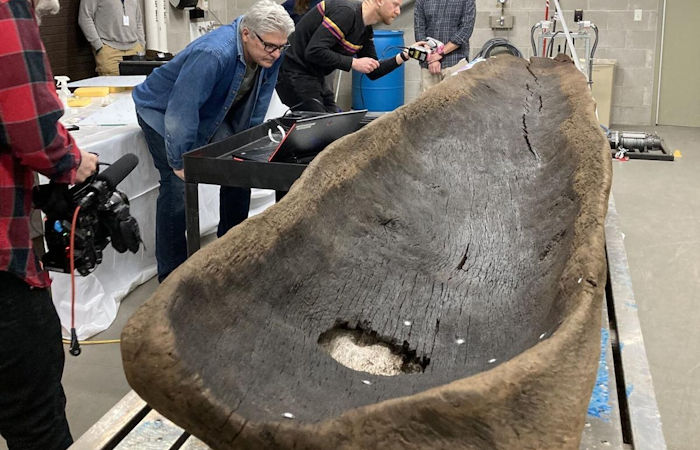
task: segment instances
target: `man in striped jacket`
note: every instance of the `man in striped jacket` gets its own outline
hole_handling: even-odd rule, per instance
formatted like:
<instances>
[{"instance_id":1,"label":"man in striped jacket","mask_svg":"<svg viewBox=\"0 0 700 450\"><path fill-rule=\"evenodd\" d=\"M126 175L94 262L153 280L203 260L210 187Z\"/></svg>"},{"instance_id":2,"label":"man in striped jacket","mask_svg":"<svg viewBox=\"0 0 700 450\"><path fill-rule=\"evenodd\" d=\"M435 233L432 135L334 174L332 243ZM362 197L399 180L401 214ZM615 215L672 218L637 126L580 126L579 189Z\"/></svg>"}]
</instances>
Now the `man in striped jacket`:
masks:
<instances>
[{"instance_id":1,"label":"man in striped jacket","mask_svg":"<svg viewBox=\"0 0 700 450\"><path fill-rule=\"evenodd\" d=\"M333 93L324 83L324 77L336 69L346 71L355 70L365 74L373 80L389 73L408 60L406 51L378 62L373 40L373 25L381 22L389 26L400 13L401 0L327 0L319 3L302 17L289 39L291 46L287 52L281 68L276 90L283 103L292 108L299 110L325 112L339 112Z\"/></svg>"}]
</instances>

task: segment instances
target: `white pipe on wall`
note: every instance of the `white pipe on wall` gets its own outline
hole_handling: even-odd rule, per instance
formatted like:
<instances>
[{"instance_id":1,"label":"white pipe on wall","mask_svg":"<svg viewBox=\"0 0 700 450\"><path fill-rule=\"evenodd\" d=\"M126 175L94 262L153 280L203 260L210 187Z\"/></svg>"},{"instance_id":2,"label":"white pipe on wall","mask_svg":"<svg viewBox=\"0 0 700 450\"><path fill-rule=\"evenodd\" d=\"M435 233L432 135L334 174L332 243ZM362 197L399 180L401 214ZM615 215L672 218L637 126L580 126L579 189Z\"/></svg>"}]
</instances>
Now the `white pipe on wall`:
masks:
<instances>
[{"instance_id":1,"label":"white pipe on wall","mask_svg":"<svg viewBox=\"0 0 700 450\"><path fill-rule=\"evenodd\" d=\"M144 11L146 42L146 48L161 52L168 52L167 39L167 33L168 11L169 4L168 0L144 0Z\"/></svg>"},{"instance_id":2,"label":"white pipe on wall","mask_svg":"<svg viewBox=\"0 0 700 450\"><path fill-rule=\"evenodd\" d=\"M158 0L144 0L144 11L146 48L149 49L158 49L159 45L158 38L158 27L156 19L157 3Z\"/></svg>"},{"instance_id":3,"label":"white pipe on wall","mask_svg":"<svg viewBox=\"0 0 700 450\"><path fill-rule=\"evenodd\" d=\"M158 8L157 10L158 34L158 38L159 46L156 50L163 52L168 52L167 35L167 25L169 2L168 0L156 0Z\"/></svg>"},{"instance_id":4,"label":"white pipe on wall","mask_svg":"<svg viewBox=\"0 0 700 450\"><path fill-rule=\"evenodd\" d=\"M663 66L663 53L664 45L665 29L666 7L666 0L664 0L663 4L661 36L661 40L659 50L660 56L659 56L658 79L656 107L654 126L659 124L660 99L661 95L662 70Z\"/></svg>"}]
</instances>

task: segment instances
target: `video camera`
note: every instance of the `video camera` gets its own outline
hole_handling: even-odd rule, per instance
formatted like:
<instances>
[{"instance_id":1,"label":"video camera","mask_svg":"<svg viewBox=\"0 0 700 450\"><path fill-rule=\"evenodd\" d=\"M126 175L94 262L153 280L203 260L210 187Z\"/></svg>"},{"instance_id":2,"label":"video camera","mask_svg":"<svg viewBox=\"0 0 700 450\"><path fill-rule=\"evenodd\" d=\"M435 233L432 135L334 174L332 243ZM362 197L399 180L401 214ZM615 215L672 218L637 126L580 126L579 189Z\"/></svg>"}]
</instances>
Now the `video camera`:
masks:
<instances>
[{"instance_id":1,"label":"video camera","mask_svg":"<svg viewBox=\"0 0 700 450\"><path fill-rule=\"evenodd\" d=\"M42 260L45 269L58 272L71 273L70 237L73 216L77 208L80 208L75 226L73 251L74 267L81 275L86 276L102 262L102 251L110 241L117 252L122 253L128 250L135 254L142 242L137 221L130 214L128 197L115 188L138 164L138 158L133 154L126 154L102 172L92 176L82 183L69 188L67 184L51 183L34 187L33 195L34 205L45 213L45 237L48 249Z\"/></svg>"}]
</instances>

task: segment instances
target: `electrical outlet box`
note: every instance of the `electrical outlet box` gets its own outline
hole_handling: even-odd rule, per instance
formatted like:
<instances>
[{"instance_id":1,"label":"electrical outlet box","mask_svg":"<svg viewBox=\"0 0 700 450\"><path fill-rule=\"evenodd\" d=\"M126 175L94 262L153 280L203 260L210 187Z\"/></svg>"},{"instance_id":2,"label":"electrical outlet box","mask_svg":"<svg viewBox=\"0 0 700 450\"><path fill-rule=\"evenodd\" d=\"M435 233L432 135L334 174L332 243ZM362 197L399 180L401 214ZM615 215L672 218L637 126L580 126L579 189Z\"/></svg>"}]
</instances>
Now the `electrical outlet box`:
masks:
<instances>
[{"instance_id":1,"label":"electrical outlet box","mask_svg":"<svg viewBox=\"0 0 700 450\"><path fill-rule=\"evenodd\" d=\"M202 36L215 28L215 21L199 20L200 21L190 22L190 42L191 42Z\"/></svg>"},{"instance_id":2,"label":"electrical outlet box","mask_svg":"<svg viewBox=\"0 0 700 450\"><path fill-rule=\"evenodd\" d=\"M502 16L490 16L489 19L490 24L490 28L495 29L512 29L514 22L514 16L510 15L506 15Z\"/></svg>"},{"instance_id":3,"label":"electrical outlet box","mask_svg":"<svg viewBox=\"0 0 700 450\"><path fill-rule=\"evenodd\" d=\"M643 10L641 9L635 9L634 12L634 21L641 21L643 16Z\"/></svg>"}]
</instances>

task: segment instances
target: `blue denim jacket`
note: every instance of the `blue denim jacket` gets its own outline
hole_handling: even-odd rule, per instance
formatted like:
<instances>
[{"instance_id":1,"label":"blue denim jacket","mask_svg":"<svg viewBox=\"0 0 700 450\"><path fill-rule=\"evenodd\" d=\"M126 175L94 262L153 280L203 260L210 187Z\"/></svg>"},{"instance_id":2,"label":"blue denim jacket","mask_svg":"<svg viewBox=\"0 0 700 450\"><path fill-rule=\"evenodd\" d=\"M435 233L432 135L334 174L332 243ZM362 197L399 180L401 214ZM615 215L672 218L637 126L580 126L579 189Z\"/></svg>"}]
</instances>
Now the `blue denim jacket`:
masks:
<instances>
[{"instance_id":1,"label":"blue denim jacket","mask_svg":"<svg viewBox=\"0 0 700 450\"><path fill-rule=\"evenodd\" d=\"M208 143L217 131L231 106L245 74L245 64L242 44L238 30L241 17L232 23L216 29L191 43L171 61L153 71L142 84L135 87L132 95L136 106L136 111L146 123L164 137L168 162L172 168L178 170L183 168L182 154ZM282 56L269 68L261 68L259 77L245 104L237 106L232 126L227 129L232 134L262 123L275 87ZM220 130L216 140L223 136Z\"/></svg>"}]
</instances>

